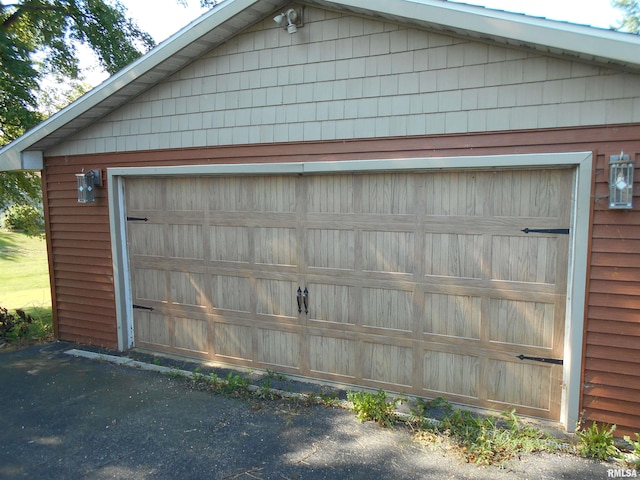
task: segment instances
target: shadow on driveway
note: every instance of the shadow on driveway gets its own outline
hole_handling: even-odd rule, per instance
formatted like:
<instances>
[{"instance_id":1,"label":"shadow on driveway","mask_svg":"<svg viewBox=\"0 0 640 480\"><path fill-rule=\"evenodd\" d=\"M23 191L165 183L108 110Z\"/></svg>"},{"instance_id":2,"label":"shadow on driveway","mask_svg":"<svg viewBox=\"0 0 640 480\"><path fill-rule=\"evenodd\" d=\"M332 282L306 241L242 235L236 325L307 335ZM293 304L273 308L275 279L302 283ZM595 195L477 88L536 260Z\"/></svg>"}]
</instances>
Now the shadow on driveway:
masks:
<instances>
[{"instance_id":1,"label":"shadow on driveway","mask_svg":"<svg viewBox=\"0 0 640 480\"><path fill-rule=\"evenodd\" d=\"M413 442L409 432L402 428L384 429L372 423L360 423L351 412L322 406L304 407L286 401L256 402L187 389L184 381L156 373L73 357L63 352L77 346L58 342L0 354L0 479L296 479L398 478L475 479L606 479L608 466L568 456L552 455L529 456L511 464L505 469L469 465L438 447L426 448Z\"/></svg>"}]
</instances>

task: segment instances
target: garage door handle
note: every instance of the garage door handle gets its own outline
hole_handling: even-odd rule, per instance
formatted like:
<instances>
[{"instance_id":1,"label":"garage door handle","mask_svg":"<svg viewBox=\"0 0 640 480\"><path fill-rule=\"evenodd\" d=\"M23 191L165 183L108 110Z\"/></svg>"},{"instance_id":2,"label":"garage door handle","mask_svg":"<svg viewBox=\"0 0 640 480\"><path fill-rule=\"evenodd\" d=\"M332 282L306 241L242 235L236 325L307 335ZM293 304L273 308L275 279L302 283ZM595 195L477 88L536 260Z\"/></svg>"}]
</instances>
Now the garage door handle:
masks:
<instances>
[{"instance_id":1,"label":"garage door handle","mask_svg":"<svg viewBox=\"0 0 640 480\"><path fill-rule=\"evenodd\" d=\"M301 313L302 311L302 291L300 287L299 287L297 291L297 297L298 313Z\"/></svg>"},{"instance_id":2,"label":"garage door handle","mask_svg":"<svg viewBox=\"0 0 640 480\"><path fill-rule=\"evenodd\" d=\"M304 305L305 309L305 314L308 314L309 310L308 309L308 302L309 292L307 288L305 288L303 296Z\"/></svg>"}]
</instances>

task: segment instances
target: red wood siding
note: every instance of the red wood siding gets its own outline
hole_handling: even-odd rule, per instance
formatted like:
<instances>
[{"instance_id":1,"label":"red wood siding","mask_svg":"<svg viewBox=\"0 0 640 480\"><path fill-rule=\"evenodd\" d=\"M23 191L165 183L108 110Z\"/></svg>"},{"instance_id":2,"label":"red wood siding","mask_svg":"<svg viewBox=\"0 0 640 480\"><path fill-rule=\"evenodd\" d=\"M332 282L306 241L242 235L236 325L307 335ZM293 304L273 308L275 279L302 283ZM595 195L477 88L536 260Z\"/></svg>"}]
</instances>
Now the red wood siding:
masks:
<instances>
[{"instance_id":1,"label":"red wood siding","mask_svg":"<svg viewBox=\"0 0 640 480\"><path fill-rule=\"evenodd\" d=\"M617 423L619 435L640 431L640 201L637 197L633 211L612 211L607 208L608 157L623 150L640 160L640 125L568 129L364 140L188 149L46 158L45 169L46 206L56 334L61 339L115 348L117 339L106 187L98 191L96 204L81 205L76 202L75 175L83 169L134 166L341 160L384 158L431 157L584 151L594 151L596 155L592 209L593 215L584 346L582 411L586 420ZM640 172L636 171L636 196L640 196Z\"/></svg>"},{"instance_id":2,"label":"red wood siding","mask_svg":"<svg viewBox=\"0 0 640 480\"><path fill-rule=\"evenodd\" d=\"M622 435L640 431L640 204L640 199L634 198L634 210L608 210L608 156L614 152L597 155L595 167L591 262L589 282L588 310L584 343L585 351L582 408L585 412L585 419L618 424L617 434ZM639 195L638 181L640 170L636 169L634 196ZM636 166L640 157L637 148L626 152L635 155Z\"/></svg>"}]
</instances>

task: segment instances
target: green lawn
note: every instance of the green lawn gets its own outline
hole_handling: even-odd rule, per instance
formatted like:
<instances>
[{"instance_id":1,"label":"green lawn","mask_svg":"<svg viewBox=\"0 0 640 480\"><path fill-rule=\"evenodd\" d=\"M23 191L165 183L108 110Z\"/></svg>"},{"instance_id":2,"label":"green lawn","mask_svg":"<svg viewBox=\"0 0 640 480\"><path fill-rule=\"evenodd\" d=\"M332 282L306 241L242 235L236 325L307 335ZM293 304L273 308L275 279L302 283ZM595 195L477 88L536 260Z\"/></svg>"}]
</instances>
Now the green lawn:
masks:
<instances>
[{"instance_id":1,"label":"green lawn","mask_svg":"<svg viewBox=\"0 0 640 480\"><path fill-rule=\"evenodd\" d=\"M50 330L51 318L51 301L46 243L44 239L28 237L20 233L10 232L0 229L0 306L12 311L19 308L36 318L36 320L48 323Z\"/></svg>"}]
</instances>

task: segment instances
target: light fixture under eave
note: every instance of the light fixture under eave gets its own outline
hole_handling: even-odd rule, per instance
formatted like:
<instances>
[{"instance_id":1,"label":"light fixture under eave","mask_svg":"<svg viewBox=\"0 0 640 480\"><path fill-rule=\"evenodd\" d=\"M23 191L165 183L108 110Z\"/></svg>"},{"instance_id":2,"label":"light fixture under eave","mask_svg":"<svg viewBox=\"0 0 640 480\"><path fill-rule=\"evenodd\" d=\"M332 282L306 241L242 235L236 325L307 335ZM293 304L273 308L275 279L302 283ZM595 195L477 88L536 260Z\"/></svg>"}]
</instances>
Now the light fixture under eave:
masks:
<instances>
[{"instance_id":1,"label":"light fixture under eave","mask_svg":"<svg viewBox=\"0 0 640 480\"><path fill-rule=\"evenodd\" d=\"M84 171L80 174L76 174L77 185L78 203L90 203L95 202L95 187L102 186L102 179L101 170L94 170Z\"/></svg>"},{"instance_id":2,"label":"light fixture under eave","mask_svg":"<svg viewBox=\"0 0 640 480\"><path fill-rule=\"evenodd\" d=\"M630 159L630 156L621 151L620 155L616 155L610 156L609 163L609 209L631 209L633 206L633 186L634 164Z\"/></svg>"},{"instance_id":3,"label":"light fixture under eave","mask_svg":"<svg viewBox=\"0 0 640 480\"><path fill-rule=\"evenodd\" d=\"M273 19L279 26L286 28L289 34L296 33L298 27L302 26L301 17L301 12L300 12L294 8L290 8L285 12L281 13L275 16Z\"/></svg>"}]
</instances>

